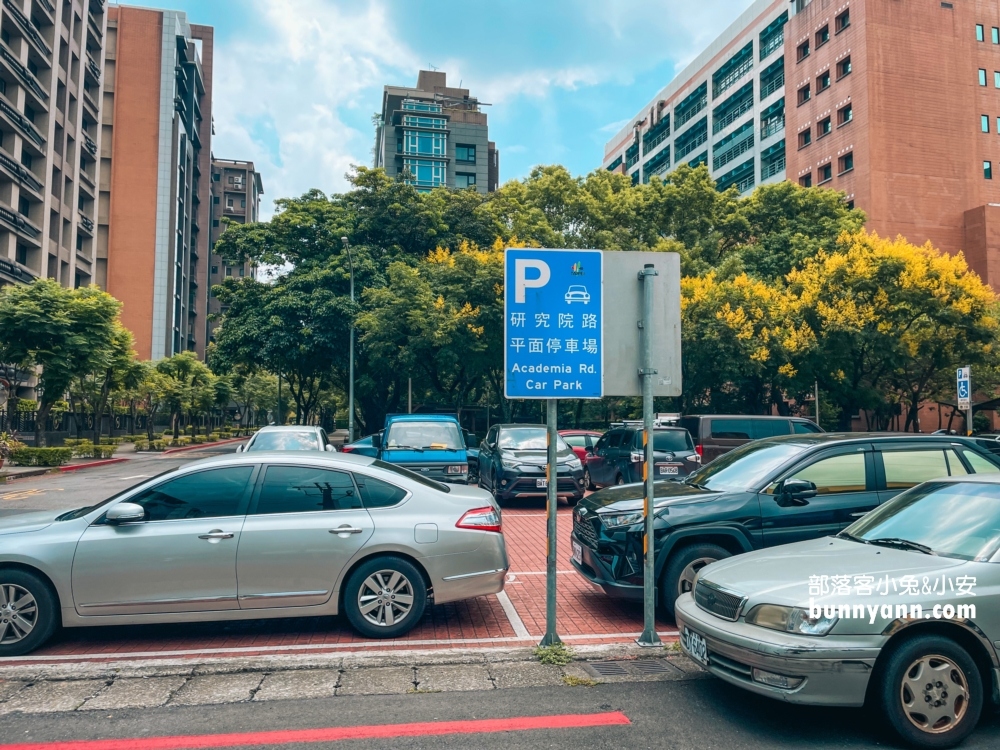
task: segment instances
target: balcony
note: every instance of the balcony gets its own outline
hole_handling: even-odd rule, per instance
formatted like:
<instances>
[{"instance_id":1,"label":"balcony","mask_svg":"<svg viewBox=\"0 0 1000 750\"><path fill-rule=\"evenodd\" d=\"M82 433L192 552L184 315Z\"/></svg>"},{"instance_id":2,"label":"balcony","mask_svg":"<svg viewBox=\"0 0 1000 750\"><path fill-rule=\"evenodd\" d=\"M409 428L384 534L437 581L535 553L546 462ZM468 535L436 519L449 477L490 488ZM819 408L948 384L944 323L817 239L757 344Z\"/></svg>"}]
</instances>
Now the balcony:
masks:
<instances>
[{"instance_id":1,"label":"balcony","mask_svg":"<svg viewBox=\"0 0 1000 750\"><path fill-rule=\"evenodd\" d=\"M6 206L0 205L0 223L5 224L22 236L32 240L35 244L40 246L39 238L42 232L42 230L36 226L20 213L14 211Z\"/></svg>"},{"instance_id":2,"label":"balcony","mask_svg":"<svg viewBox=\"0 0 1000 750\"><path fill-rule=\"evenodd\" d=\"M707 106L707 82L701 85L695 91L676 106L674 115L675 123L675 130L678 130L700 112Z\"/></svg>"},{"instance_id":3,"label":"balcony","mask_svg":"<svg viewBox=\"0 0 1000 750\"><path fill-rule=\"evenodd\" d=\"M100 27L95 20L93 15L88 14L88 27L93 38L99 41L103 41L103 34Z\"/></svg>"},{"instance_id":4,"label":"balcony","mask_svg":"<svg viewBox=\"0 0 1000 750\"><path fill-rule=\"evenodd\" d=\"M754 135L754 124L752 119L725 138L721 140L713 146L713 169L717 170L729 163L753 148L755 140Z\"/></svg>"},{"instance_id":5,"label":"balcony","mask_svg":"<svg viewBox=\"0 0 1000 750\"><path fill-rule=\"evenodd\" d=\"M88 217L81 212L79 212L80 226L87 232L93 236L95 225L93 220Z\"/></svg>"},{"instance_id":6,"label":"balcony","mask_svg":"<svg viewBox=\"0 0 1000 750\"><path fill-rule=\"evenodd\" d=\"M38 5L42 10L46 12L48 16L50 21L54 21L55 8L53 4L48 0L38 0Z\"/></svg>"},{"instance_id":7,"label":"balcony","mask_svg":"<svg viewBox=\"0 0 1000 750\"><path fill-rule=\"evenodd\" d=\"M95 141L88 135L84 131L83 136L83 145L86 152L96 158L98 150L98 147Z\"/></svg>"},{"instance_id":8,"label":"balcony","mask_svg":"<svg viewBox=\"0 0 1000 750\"><path fill-rule=\"evenodd\" d=\"M87 58L87 63L86 70L99 85L101 76L101 68L88 53Z\"/></svg>"},{"instance_id":9,"label":"balcony","mask_svg":"<svg viewBox=\"0 0 1000 750\"><path fill-rule=\"evenodd\" d=\"M15 4L10 0L3 0L3 6L9 13L24 35L46 58L51 60L52 54L51 48L43 38L38 30Z\"/></svg>"},{"instance_id":10,"label":"balcony","mask_svg":"<svg viewBox=\"0 0 1000 750\"><path fill-rule=\"evenodd\" d=\"M85 182L90 186L92 190L96 188L96 183L94 177L91 176L81 164L81 168L79 171L80 176L83 182Z\"/></svg>"},{"instance_id":11,"label":"balcony","mask_svg":"<svg viewBox=\"0 0 1000 750\"><path fill-rule=\"evenodd\" d=\"M675 161L679 161L688 154L693 152L697 147L707 142L708 138L707 118L702 118L702 120L676 139L674 144L675 152Z\"/></svg>"},{"instance_id":12,"label":"balcony","mask_svg":"<svg viewBox=\"0 0 1000 750\"><path fill-rule=\"evenodd\" d=\"M0 258L0 274L8 278L16 283L29 283L35 280L36 276L28 270L4 258Z\"/></svg>"},{"instance_id":13,"label":"balcony","mask_svg":"<svg viewBox=\"0 0 1000 750\"><path fill-rule=\"evenodd\" d=\"M28 89L43 102L49 101L49 95L41 86L37 79L26 66L24 66L16 56L9 50L5 44L0 43L0 56L6 63L24 85Z\"/></svg>"},{"instance_id":14,"label":"balcony","mask_svg":"<svg viewBox=\"0 0 1000 750\"><path fill-rule=\"evenodd\" d=\"M0 150L0 165L5 169L21 184L26 184L38 193L42 193L44 188L43 183L36 178L25 166L16 161L5 153Z\"/></svg>"},{"instance_id":15,"label":"balcony","mask_svg":"<svg viewBox=\"0 0 1000 750\"><path fill-rule=\"evenodd\" d=\"M104 12L105 8L105 0L89 0L89 6L92 13L100 14Z\"/></svg>"},{"instance_id":16,"label":"balcony","mask_svg":"<svg viewBox=\"0 0 1000 750\"><path fill-rule=\"evenodd\" d=\"M754 186L755 182L754 165L755 161L753 157L717 179L717 189L721 192L735 185L740 193L745 192Z\"/></svg>"},{"instance_id":17,"label":"balcony","mask_svg":"<svg viewBox=\"0 0 1000 750\"><path fill-rule=\"evenodd\" d=\"M91 112L95 117L95 121L99 121L99 110L97 102L93 98L91 92L84 88L82 92L83 93L82 100L91 108Z\"/></svg>"},{"instance_id":18,"label":"balcony","mask_svg":"<svg viewBox=\"0 0 1000 750\"><path fill-rule=\"evenodd\" d=\"M786 158L783 154L781 157L772 161L767 164L763 164L761 168L761 180L764 181L776 175L785 170L786 166Z\"/></svg>"},{"instance_id":19,"label":"balcony","mask_svg":"<svg viewBox=\"0 0 1000 750\"><path fill-rule=\"evenodd\" d=\"M20 112L4 99L0 97L0 112L4 115L29 139L42 150L45 144L45 140L32 123Z\"/></svg>"},{"instance_id":20,"label":"balcony","mask_svg":"<svg viewBox=\"0 0 1000 750\"><path fill-rule=\"evenodd\" d=\"M754 101L753 88L753 82L751 81L732 96L713 110L713 134L718 134L753 108Z\"/></svg>"},{"instance_id":21,"label":"balcony","mask_svg":"<svg viewBox=\"0 0 1000 750\"><path fill-rule=\"evenodd\" d=\"M737 83L744 76L752 70L754 62L753 57L753 42L751 41L715 72L712 77L713 91L713 100Z\"/></svg>"}]
</instances>

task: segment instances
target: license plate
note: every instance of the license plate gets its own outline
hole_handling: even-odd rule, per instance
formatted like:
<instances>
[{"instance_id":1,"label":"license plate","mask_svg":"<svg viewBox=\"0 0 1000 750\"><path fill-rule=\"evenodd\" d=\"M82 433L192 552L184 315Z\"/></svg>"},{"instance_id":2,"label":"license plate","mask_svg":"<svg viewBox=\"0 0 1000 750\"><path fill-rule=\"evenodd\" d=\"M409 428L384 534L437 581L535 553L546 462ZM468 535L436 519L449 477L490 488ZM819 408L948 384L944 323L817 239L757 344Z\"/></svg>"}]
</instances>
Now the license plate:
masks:
<instances>
[{"instance_id":1,"label":"license plate","mask_svg":"<svg viewBox=\"0 0 1000 750\"><path fill-rule=\"evenodd\" d=\"M683 633L685 647L690 656L702 664L707 666L709 662L707 650L707 644L704 637L685 627Z\"/></svg>"},{"instance_id":2,"label":"license plate","mask_svg":"<svg viewBox=\"0 0 1000 750\"><path fill-rule=\"evenodd\" d=\"M659 475L678 475L679 471L679 467L675 466L659 466Z\"/></svg>"},{"instance_id":3,"label":"license plate","mask_svg":"<svg viewBox=\"0 0 1000 750\"><path fill-rule=\"evenodd\" d=\"M578 543L574 541L572 544L572 561L582 565L582 546Z\"/></svg>"},{"instance_id":4,"label":"license plate","mask_svg":"<svg viewBox=\"0 0 1000 750\"><path fill-rule=\"evenodd\" d=\"M547 488L548 483L546 478L540 478L536 480L536 488Z\"/></svg>"}]
</instances>

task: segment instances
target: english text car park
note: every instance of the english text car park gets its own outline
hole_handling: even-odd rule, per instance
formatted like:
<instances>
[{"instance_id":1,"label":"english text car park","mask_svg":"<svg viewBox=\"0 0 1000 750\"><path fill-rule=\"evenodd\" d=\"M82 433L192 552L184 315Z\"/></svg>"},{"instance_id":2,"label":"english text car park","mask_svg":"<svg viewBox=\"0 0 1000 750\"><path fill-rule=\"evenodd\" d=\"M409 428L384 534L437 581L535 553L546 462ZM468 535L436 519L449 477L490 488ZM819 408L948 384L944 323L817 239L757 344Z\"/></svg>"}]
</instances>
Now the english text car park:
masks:
<instances>
[{"instance_id":1,"label":"english text car park","mask_svg":"<svg viewBox=\"0 0 1000 750\"><path fill-rule=\"evenodd\" d=\"M0 21L0 750L148 750L317 746L715 748L1000 747L1000 11L1000 0L737 0L456 4L394 0L152 0L2 0Z\"/></svg>"}]
</instances>

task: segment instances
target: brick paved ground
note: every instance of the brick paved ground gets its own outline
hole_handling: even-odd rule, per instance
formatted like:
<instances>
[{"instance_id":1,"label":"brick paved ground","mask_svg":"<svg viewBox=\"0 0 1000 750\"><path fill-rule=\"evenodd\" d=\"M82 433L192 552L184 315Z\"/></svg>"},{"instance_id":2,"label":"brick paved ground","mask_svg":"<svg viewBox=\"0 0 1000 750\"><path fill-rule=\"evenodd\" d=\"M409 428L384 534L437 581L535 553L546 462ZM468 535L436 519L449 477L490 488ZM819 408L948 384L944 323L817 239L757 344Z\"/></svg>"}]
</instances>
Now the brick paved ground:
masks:
<instances>
[{"instance_id":1,"label":"brick paved ground","mask_svg":"<svg viewBox=\"0 0 1000 750\"><path fill-rule=\"evenodd\" d=\"M134 658L236 656L253 656L269 654L311 654L369 648L390 649L442 648L529 645L537 642L545 631L545 514L540 501L525 501L504 511L504 528L511 568L504 594L431 607L420 625L403 638L391 641L367 641L356 635L341 618L302 618L235 622L64 629L50 645L26 658L0 660L0 665L30 662L102 661ZM570 559L571 510L562 507L558 515L558 632L571 644L627 642L635 638L642 629L642 605L615 601L594 589L572 570ZM674 633L672 623L660 622L661 633L668 637Z\"/></svg>"}]
</instances>

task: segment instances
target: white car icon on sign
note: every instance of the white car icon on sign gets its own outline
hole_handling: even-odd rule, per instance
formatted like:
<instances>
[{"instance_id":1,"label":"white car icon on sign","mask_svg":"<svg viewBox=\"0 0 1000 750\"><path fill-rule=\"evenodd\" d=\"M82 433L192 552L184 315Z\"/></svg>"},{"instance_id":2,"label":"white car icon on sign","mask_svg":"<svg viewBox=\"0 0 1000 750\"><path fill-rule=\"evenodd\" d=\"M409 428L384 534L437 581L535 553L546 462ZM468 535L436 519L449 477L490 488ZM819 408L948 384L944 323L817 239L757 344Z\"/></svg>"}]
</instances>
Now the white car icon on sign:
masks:
<instances>
[{"instance_id":1,"label":"white car icon on sign","mask_svg":"<svg viewBox=\"0 0 1000 750\"><path fill-rule=\"evenodd\" d=\"M586 305L589 304L590 299L590 295L585 286L579 285L570 285L564 297L566 303L571 304L575 302L581 302Z\"/></svg>"}]
</instances>

